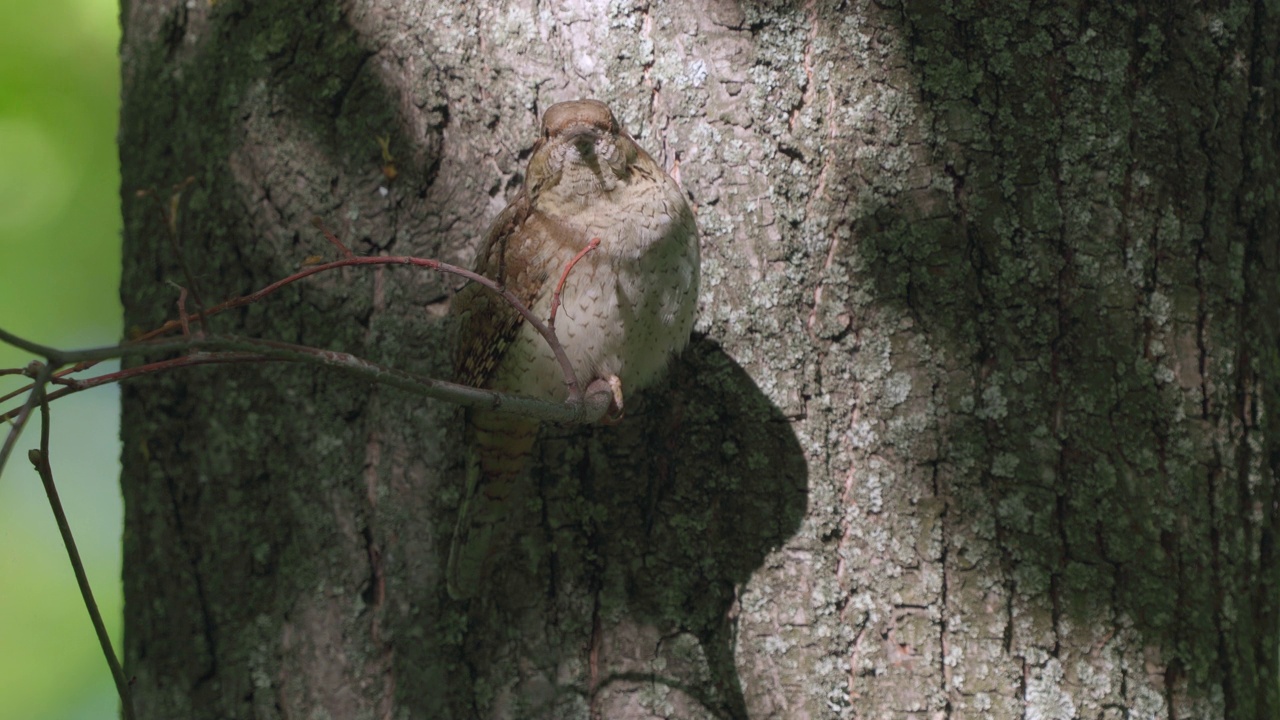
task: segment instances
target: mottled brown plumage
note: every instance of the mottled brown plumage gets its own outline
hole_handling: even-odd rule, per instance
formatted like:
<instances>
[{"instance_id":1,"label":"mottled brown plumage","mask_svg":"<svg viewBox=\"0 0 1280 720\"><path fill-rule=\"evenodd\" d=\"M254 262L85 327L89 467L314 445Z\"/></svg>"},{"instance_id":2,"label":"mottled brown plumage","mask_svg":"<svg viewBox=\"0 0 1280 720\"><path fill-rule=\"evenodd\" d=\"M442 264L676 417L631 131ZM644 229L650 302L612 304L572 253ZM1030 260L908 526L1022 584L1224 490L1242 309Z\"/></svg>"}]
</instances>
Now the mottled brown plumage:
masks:
<instances>
[{"instance_id":1,"label":"mottled brown plumage","mask_svg":"<svg viewBox=\"0 0 1280 720\"><path fill-rule=\"evenodd\" d=\"M628 136L602 102L583 100L554 105L544 114L541 137L535 144L521 192L494 222L477 259L476 271L503 284L540 318L549 316L552 291L571 259L595 237L601 245L575 265L565 284L556 332L582 384L605 378L632 392L650 383L689 339L698 290L698 240L692 212L676 182ZM513 513L521 512L527 483L521 482L539 428L534 421L482 411L468 412L468 487L449 558L448 587L454 597L474 596ZM545 341L501 298L477 285L469 285L455 298L454 311L460 323L455 366L459 383L550 400L567 398L563 375Z\"/></svg>"}]
</instances>

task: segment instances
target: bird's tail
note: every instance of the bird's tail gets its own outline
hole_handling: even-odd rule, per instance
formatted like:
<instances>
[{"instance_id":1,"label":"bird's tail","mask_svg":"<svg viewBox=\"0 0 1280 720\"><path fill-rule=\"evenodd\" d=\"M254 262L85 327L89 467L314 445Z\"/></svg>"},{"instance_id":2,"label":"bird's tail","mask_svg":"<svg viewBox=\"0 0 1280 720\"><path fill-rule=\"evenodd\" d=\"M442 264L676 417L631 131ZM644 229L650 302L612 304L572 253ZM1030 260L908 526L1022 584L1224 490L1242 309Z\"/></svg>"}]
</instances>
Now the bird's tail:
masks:
<instances>
[{"instance_id":1,"label":"bird's tail","mask_svg":"<svg viewBox=\"0 0 1280 720\"><path fill-rule=\"evenodd\" d=\"M468 441L466 494L459 512L448 560L446 582L449 595L458 600L474 597L487 577L497 556L509 548L513 528L521 525L519 513L524 512L528 495L527 470L539 427L536 421L510 415L479 411L468 412Z\"/></svg>"}]
</instances>

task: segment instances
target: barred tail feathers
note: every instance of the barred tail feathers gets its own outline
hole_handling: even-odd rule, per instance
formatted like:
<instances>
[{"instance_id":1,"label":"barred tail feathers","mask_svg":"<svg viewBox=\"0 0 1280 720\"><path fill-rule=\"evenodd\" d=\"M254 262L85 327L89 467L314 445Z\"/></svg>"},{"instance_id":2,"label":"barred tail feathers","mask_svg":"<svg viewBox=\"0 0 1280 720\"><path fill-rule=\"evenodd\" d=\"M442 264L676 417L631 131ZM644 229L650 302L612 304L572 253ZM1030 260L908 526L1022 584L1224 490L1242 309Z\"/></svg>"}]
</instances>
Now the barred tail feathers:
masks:
<instances>
[{"instance_id":1,"label":"barred tail feathers","mask_svg":"<svg viewBox=\"0 0 1280 720\"><path fill-rule=\"evenodd\" d=\"M510 548L511 531L528 493L527 470L539 427L536 421L509 415L475 411L468 414L468 445L466 494L459 512L448 560L446 581L449 595L458 601L476 596L498 557Z\"/></svg>"}]
</instances>

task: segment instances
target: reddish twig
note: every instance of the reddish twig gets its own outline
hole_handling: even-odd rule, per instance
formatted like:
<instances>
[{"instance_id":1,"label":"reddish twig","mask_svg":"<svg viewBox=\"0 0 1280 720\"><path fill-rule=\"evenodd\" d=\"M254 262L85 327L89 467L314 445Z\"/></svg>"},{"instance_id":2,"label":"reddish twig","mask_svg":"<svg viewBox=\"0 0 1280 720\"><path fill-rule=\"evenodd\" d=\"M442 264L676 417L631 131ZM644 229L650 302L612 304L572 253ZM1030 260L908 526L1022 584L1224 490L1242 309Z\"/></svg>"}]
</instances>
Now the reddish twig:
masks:
<instances>
[{"instance_id":1,"label":"reddish twig","mask_svg":"<svg viewBox=\"0 0 1280 720\"><path fill-rule=\"evenodd\" d=\"M64 376L90 368L97 364L95 360L94 362L82 363L72 367L60 370L52 374L51 381L57 382L61 380ZM26 385L8 393L0 396L0 403L6 402L12 399L30 391L35 385ZM15 374L27 374L22 369L8 368L0 371L0 375Z\"/></svg>"},{"instance_id":2,"label":"reddish twig","mask_svg":"<svg viewBox=\"0 0 1280 720\"><path fill-rule=\"evenodd\" d=\"M322 218L316 217L312 221L313 226L317 228L325 237L329 242L337 248L344 258L351 258L355 257L354 253L331 232L323 223Z\"/></svg>"},{"instance_id":3,"label":"reddish twig","mask_svg":"<svg viewBox=\"0 0 1280 720\"><path fill-rule=\"evenodd\" d=\"M66 386L64 390L55 391L49 395L50 401L63 396L149 374L176 369L211 364L260 362L270 360L262 355L240 352L187 354L176 358L148 363L86 379L59 379L52 382Z\"/></svg>"},{"instance_id":4,"label":"reddish twig","mask_svg":"<svg viewBox=\"0 0 1280 720\"><path fill-rule=\"evenodd\" d=\"M600 238L596 237L590 240L585 247L574 256L565 267L552 295L550 312L547 325L554 335L555 320L558 308L561 302L561 293L571 271L584 256L598 247L601 242Z\"/></svg>"},{"instance_id":5,"label":"reddish twig","mask_svg":"<svg viewBox=\"0 0 1280 720\"><path fill-rule=\"evenodd\" d=\"M221 303L189 317L202 320L213 315L254 303L288 285L316 274L343 267L367 265L410 265L429 268L457 275L478 283L501 296L527 320L549 345L564 374L571 404L583 400L582 388L564 349L552 330L519 301L511 292L489 279L466 269L436 260L406 256L386 257L352 257L308 267L252 293ZM39 355L61 359L60 365L70 362L79 362L75 367L59 373L59 378L71 372L79 372L90 368L99 360L36 345L20 339L0 331L0 339ZM181 320L170 320L153 330L135 338L124 345L144 343L183 327ZM28 385L0 398L3 402L31 390L32 386ZM118 357L118 354L105 354L103 358Z\"/></svg>"},{"instance_id":6,"label":"reddish twig","mask_svg":"<svg viewBox=\"0 0 1280 720\"><path fill-rule=\"evenodd\" d=\"M205 321L204 304L197 285L195 276L182 250L179 234L179 213L182 197L186 189L196 182L195 176L189 176L180 183L175 185L167 206L162 203L154 191L140 191L139 196L147 196L155 201L161 214L174 255L186 279L186 285L198 311L196 318L203 329L208 330Z\"/></svg>"},{"instance_id":7,"label":"reddish twig","mask_svg":"<svg viewBox=\"0 0 1280 720\"><path fill-rule=\"evenodd\" d=\"M177 303L177 307L179 315L179 321L181 325L183 337L191 337L187 311L185 306L187 295L187 289L181 286L179 296Z\"/></svg>"},{"instance_id":8,"label":"reddish twig","mask_svg":"<svg viewBox=\"0 0 1280 720\"><path fill-rule=\"evenodd\" d=\"M94 378L79 381L48 394L51 400L105 384L159 371L205 364L240 362L293 362L335 368L369 381L464 406L510 412L544 421L573 424L594 422L603 417L609 406L610 396L608 392L592 392L580 401L561 404L500 393L414 375L397 369L379 365L347 353L271 341L232 337L208 337L201 339L152 341L70 352L46 349L60 358L103 360L107 358L188 350L193 354L138 366ZM0 339L41 355L39 346L0 330ZM13 410L7 413L0 413L0 422L21 413Z\"/></svg>"}]
</instances>

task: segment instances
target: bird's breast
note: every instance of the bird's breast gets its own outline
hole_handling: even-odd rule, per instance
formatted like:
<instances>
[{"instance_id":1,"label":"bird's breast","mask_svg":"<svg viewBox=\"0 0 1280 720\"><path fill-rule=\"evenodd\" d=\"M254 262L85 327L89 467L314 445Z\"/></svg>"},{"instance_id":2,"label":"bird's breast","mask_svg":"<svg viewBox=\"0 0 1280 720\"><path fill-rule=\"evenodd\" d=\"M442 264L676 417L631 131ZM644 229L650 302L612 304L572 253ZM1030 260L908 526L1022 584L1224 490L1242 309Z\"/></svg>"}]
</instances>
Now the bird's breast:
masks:
<instances>
[{"instance_id":1,"label":"bird's breast","mask_svg":"<svg viewBox=\"0 0 1280 720\"><path fill-rule=\"evenodd\" d=\"M618 376L626 390L636 390L652 382L672 356L686 345L696 310L699 262L697 233L692 214L674 182L668 181L675 191L621 194L594 202L592 210L557 219L564 240L544 249L550 278L534 302L533 312L541 318L549 317L555 284L581 248L593 238L600 238L600 246L580 259L567 274L556 319L556 332L582 384L599 377ZM566 397L562 373L542 338L526 324L513 346L502 369L503 384L521 393L551 399ZM666 191L663 182L653 184Z\"/></svg>"}]
</instances>

